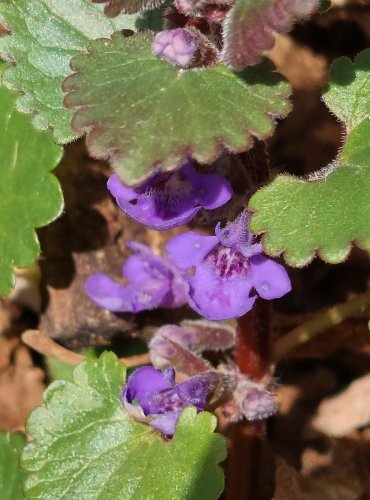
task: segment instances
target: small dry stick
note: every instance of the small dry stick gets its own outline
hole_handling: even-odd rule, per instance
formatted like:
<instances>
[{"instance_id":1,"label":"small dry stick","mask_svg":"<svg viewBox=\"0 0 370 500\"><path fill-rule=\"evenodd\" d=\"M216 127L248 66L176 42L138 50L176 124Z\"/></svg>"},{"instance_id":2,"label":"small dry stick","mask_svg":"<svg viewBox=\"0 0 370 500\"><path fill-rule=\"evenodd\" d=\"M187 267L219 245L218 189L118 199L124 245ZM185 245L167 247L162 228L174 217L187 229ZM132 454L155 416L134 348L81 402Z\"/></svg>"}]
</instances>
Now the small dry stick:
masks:
<instances>
[{"instance_id":1,"label":"small dry stick","mask_svg":"<svg viewBox=\"0 0 370 500\"><path fill-rule=\"evenodd\" d=\"M86 358L82 355L65 348L58 344L49 337L46 332L39 330L27 330L22 335L22 341L28 346L43 355L55 358L68 364L75 365L84 361ZM128 368L145 364L149 364L151 363L149 355L148 353L140 355L133 356L126 358L121 358L118 360Z\"/></svg>"},{"instance_id":2,"label":"small dry stick","mask_svg":"<svg viewBox=\"0 0 370 500\"><path fill-rule=\"evenodd\" d=\"M358 314L365 311L370 308L370 292L368 292L344 304L339 304L319 314L312 319L295 328L277 340L273 348L273 356L275 363L283 358L288 352L311 339L318 334L334 326L339 324L345 320Z\"/></svg>"}]
</instances>

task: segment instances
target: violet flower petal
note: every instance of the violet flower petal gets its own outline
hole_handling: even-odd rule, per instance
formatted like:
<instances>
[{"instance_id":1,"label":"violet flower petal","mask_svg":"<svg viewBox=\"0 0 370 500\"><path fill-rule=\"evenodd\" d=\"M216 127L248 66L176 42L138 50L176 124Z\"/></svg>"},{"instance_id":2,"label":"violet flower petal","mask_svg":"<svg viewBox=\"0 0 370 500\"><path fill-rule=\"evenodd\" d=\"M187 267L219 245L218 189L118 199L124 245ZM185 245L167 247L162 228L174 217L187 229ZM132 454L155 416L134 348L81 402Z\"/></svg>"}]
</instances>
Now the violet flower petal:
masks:
<instances>
[{"instance_id":1,"label":"violet flower petal","mask_svg":"<svg viewBox=\"0 0 370 500\"><path fill-rule=\"evenodd\" d=\"M135 256L142 258L142 267L150 271L150 279L153 281L164 281L165 276L168 279L169 289L167 294L161 303L161 307L165 307L174 308L183 306L186 302L186 299L184 289L184 283L181 275L176 267L169 259L156 255L145 245L132 241L126 241L126 245L137 254ZM135 281L135 270L133 269L132 281ZM123 272L127 273L127 269L125 267ZM128 280L128 274L124 274ZM140 274L138 271L138 277Z\"/></svg>"},{"instance_id":2,"label":"violet flower petal","mask_svg":"<svg viewBox=\"0 0 370 500\"><path fill-rule=\"evenodd\" d=\"M188 296L188 301L191 307L204 317L211 320L227 320L242 316L252 308L257 296L249 297L249 295L253 285L250 279L243 276L236 275L231 278L220 278L208 263L201 263L196 267L196 271L193 277L188 278L189 287Z\"/></svg>"},{"instance_id":3,"label":"violet flower petal","mask_svg":"<svg viewBox=\"0 0 370 500\"><path fill-rule=\"evenodd\" d=\"M279 298L291 291L291 283L288 274L283 266L268 258L263 255L256 255L250 259L252 282L259 296L268 300Z\"/></svg>"},{"instance_id":4,"label":"violet flower petal","mask_svg":"<svg viewBox=\"0 0 370 500\"><path fill-rule=\"evenodd\" d=\"M170 277L170 273L165 271L158 270L153 262L145 259L140 256L134 255L130 255L124 263L122 269L122 273L125 278L130 282L134 282L138 283L141 282L145 283L147 281L152 279L156 276L160 279L161 277L166 276Z\"/></svg>"},{"instance_id":5,"label":"violet flower petal","mask_svg":"<svg viewBox=\"0 0 370 500\"><path fill-rule=\"evenodd\" d=\"M124 199L129 201L133 199L137 196L134 188L127 187L120 179L118 175L114 174L109 177L107 183L107 187L111 194L116 198Z\"/></svg>"},{"instance_id":6,"label":"violet flower petal","mask_svg":"<svg viewBox=\"0 0 370 500\"><path fill-rule=\"evenodd\" d=\"M177 392L182 401L188 405L192 405L197 407L198 411L203 411L206 405L207 397L210 392L214 389L218 378L216 374L212 373L205 373L193 377L177 385L173 390Z\"/></svg>"},{"instance_id":7,"label":"violet flower petal","mask_svg":"<svg viewBox=\"0 0 370 500\"><path fill-rule=\"evenodd\" d=\"M104 274L100 273L96 273L88 278L85 284L85 290L90 299L99 306L115 312L125 311L129 311L131 307L131 302L128 298L126 292L126 287L116 282Z\"/></svg>"},{"instance_id":8,"label":"violet flower petal","mask_svg":"<svg viewBox=\"0 0 370 500\"><path fill-rule=\"evenodd\" d=\"M223 176L216 174L202 174L196 171L196 170L189 161L183 168L183 173L190 179L194 192L194 196L197 200L200 206L206 209L211 210L219 207L225 204L231 199L233 192L231 185Z\"/></svg>"},{"instance_id":9,"label":"violet flower petal","mask_svg":"<svg viewBox=\"0 0 370 500\"><path fill-rule=\"evenodd\" d=\"M116 282L100 272L89 277L85 283L85 290L90 299L99 306L114 312L133 312L135 313L159 307L162 304L163 300L170 291L169 283L165 281L155 280L147 282L144 287L141 283L124 286Z\"/></svg>"},{"instance_id":10,"label":"violet flower petal","mask_svg":"<svg viewBox=\"0 0 370 500\"><path fill-rule=\"evenodd\" d=\"M150 425L164 434L170 437L175 433L175 431L178 419L182 411L174 411L172 412L168 412L164 414L157 415L151 420Z\"/></svg>"},{"instance_id":11,"label":"violet flower petal","mask_svg":"<svg viewBox=\"0 0 370 500\"><path fill-rule=\"evenodd\" d=\"M143 366L138 369L130 376L128 377L127 384L122 393L121 398L122 402L126 399L128 403L131 403L137 399L145 414L150 413L151 407L151 402L152 394L173 388L173 383L171 383L170 378L158 370L151 366Z\"/></svg>"},{"instance_id":12,"label":"violet flower petal","mask_svg":"<svg viewBox=\"0 0 370 500\"><path fill-rule=\"evenodd\" d=\"M218 238L215 236L207 236L199 234L195 232L189 232L178 235L169 240L166 246L166 250L173 263L180 269L186 269L190 267L198 265L213 248L218 242Z\"/></svg>"}]
</instances>

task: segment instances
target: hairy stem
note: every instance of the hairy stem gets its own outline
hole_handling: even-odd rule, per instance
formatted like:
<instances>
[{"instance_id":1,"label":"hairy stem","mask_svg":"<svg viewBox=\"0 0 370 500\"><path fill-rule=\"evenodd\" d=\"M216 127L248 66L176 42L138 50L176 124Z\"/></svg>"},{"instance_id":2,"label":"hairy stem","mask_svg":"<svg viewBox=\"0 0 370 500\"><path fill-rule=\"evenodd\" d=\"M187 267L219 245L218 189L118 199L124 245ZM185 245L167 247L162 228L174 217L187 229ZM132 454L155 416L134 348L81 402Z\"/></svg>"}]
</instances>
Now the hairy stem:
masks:
<instances>
[{"instance_id":1,"label":"hairy stem","mask_svg":"<svg viewBox=\"0 0 370 500\"><path fill-rule=\"evenodd\" d=\"M370 292L368 292L346 303L340 304L328 309L305 323L292 330L276 341L273 350L273 357L276 362L282 358L290 351L296 347L308 341L318 334L334 326L339 324L346 319L351 317L370 308Z\"/></svg>"}]
</instances>

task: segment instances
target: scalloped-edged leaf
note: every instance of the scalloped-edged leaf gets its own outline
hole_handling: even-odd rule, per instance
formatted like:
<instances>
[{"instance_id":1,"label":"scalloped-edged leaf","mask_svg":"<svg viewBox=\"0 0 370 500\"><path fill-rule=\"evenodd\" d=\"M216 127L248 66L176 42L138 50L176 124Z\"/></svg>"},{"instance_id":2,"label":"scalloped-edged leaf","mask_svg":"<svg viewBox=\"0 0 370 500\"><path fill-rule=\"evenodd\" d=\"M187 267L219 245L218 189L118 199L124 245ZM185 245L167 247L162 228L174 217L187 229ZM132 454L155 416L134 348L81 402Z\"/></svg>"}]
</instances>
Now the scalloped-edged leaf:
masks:
<instances>
[{"instance_id":1,"label":"scalloped-edged leaf","mask_svg":"<svg viewBox=\"0 0 370 500\"><path fill-rule=\"evenodd\" d=\"M19 433L0 432L0 496L1 500L19 500L23 498L22 491L23 482L26 474L19 468L19 457L26 441L23 435Z\"/></svg>"},{"instance_id":2,"label":"scalloped-edged leaf","mask_svg":"<svg viewBox=\"0 0 370 500\"><path fill-rule=\"evenodd\" d=\"M106 4L104 9L104 13L109 17L115 17L122 13L130 14L145 10L149 10L154 9L158 7L163 4L167 0L91 0L95 3L102 4Z\"/></svg>"},{"instance_id":3,"label":"scalloped-edged leaf","mask_svg":"<svg viewBox=\"0 0 370 500\"><path fill-rule=\"evenodd\" d=\"M331 263L338 263L345 259L349 251L351 241L355 241L361 248L370 249L370 225L369 218L370 196L370 175L369 167L343 166L338 168L324 180L310 182L283 175L279 176L266 187L257 192L251 199L249 207L256 212L253 216L250 225L252 231L257 233L266 232L263 238L264 249L269 255L276 256L284 252L284 258L289 265L301 267L311 261L317 251L322 259Z\"/></svg>"},{"instance_id":4,"label":"scalloped-edged leaf","mask_svg":"<svg viewBox=\"0 0 370 500\"><path fill-rule=\"evenodd\" d=\"M223 476L218 463L225 458L225 441L223 437L213 432L216 424L215 416L205 412L196 415L196 409L192 407L185 410L179 420L174 438L169 441L164 440L158 432L131 419L122 407L119 397L124 381L124 369L112 353L103 353L99 360L89 360L77 367L74 372L74 383L58 381L50 385L44 395L45 406L32 411L28 423L28 432L35 438L24 450L21 463L24 468L31 473L25 484L26 499L39 498L45 500L56 500L60 498L67 500L85 499L92 500L140 500L144 499L159 500L211 500L217 498L223 487Z\"/></svg>"},{"instance_id":5,"label":"scalloped-edged leaf","mask_svg":"<svg viewBox=\"0 0 370 500\"><path fill-rule=\"evenodd\" d=\"M110 158L112 164L126 183L134 183L143 179L154 165L160 164L165 168L173 168L190 154L201 162L209 162L216 158L224 146L234 152L246 150L251 143L251 136L265 137L271 134L273 129L272 115L285 115L291 106L286 98L290 89L289 85L281 80L279 75L271 71L272 67L267 61L240 74L236 74L222 65L192 70L179 69L155 57L151 48L151 35L141 34L126 38L117 32L111 40L97 40L90 45L90 54L76 57L71 63L77 72L64 82L64 89L70 92L65 100L66 105L77 110L72 123L78 134L88 133L87 144L91 154L99 158Z\"/></svg>"},{"instance_id":6,"label":"scalloped-edged leaf","mask_svg":"<svg viewBox=\"0 0 370 500\"><path fill-rule=\"evenodd\" d=\"M347 257L352 241L364 249L370 249L370 222L369 218L370 196L370 73L370 48L357 56L354 64L348 58L341 58L334 62L331 72L332 79L325 97L326 105L345 122L348 133L346 142L336 163L335 169L326 177L316 181L307 181L284 175L278 176L271 184L257 192L251 199L249 205L250 209L256 212L251 219L250 228L257 233L265 233L263 237L264 248L267 253L274 256L284 253L285 261L294 266L302 266L311 261L316 252L324 260L330 263L339 263Z\"/></svg>"},{"instance_id":7,"label":"scalloped-edged leaf","mask_svg":"<svg viewBox=\"0 0 370 500\"><path fill-rule=\"evenodd\" d=\"M227 15L223 24L223 37L224 45L222 55L224 62L237 70L242 70L245 66L258 63L261 59L263 52L274 47L274 33L278 32L283 33L290 31L297 19L305 19L316 10L320 0L237 0Z\"/></svg>"},{"instance_id":8,"label":"scalloped-edged leaf","mask_svg":"<svg viewBox=\"0 0 370 500\"><path fill-rule=\"evenodd\" d=\"M110 20L103 14L101 6L92 4L90 0L0 0L0 23L6 25L12 35L0 37L0 57L15 64L3 74L3 81L8 88L22 93L17 102L17 109L22 112L34 114L33 123L38 130L53 128L55 140L60 143L67 143L78 136L71 128L72 112L63 106L64 95L61 88L62 81L72 73L69 64L72 57L84 51L91 40L109 36L116 30L124 28L135 30L136 16L121 16L114 20Z\"/></svg>"},{"instance_id":9,"label":"scalloped-edged leaf","mask_svg":"<svg viewBox=\"0 0 370 500\"><path fill-rule=\"evenodd\" d=\"M9 293L14 283L13 266L25 267L34 261L40 250L38 239L34 228L40 227L49 223L59 215L63 207L63 198L58 179L49 172L56 167L62 155L63 149L54 143L51 134L44 134L37 131L32 127L30 118L15 111L15 102L16 96L5 88L0 88L0 181L0 296Z\"/></svg>"},{"instance_id":10,"label":"scalloped-edged leaf","mask_svg":"<svg viewBox=\"0 0 370 500\"><path fill-rule=\"evenodd\" d=\"M348 131L352 131L357 126L364 120L368 119L370 115L370 49L366 49L357 56L354 63L348 57L342 57L334 61L331 68L330 75L330 83L324 97L325 103L338 118L345 123Z\"/></svg>"}]
</instances>

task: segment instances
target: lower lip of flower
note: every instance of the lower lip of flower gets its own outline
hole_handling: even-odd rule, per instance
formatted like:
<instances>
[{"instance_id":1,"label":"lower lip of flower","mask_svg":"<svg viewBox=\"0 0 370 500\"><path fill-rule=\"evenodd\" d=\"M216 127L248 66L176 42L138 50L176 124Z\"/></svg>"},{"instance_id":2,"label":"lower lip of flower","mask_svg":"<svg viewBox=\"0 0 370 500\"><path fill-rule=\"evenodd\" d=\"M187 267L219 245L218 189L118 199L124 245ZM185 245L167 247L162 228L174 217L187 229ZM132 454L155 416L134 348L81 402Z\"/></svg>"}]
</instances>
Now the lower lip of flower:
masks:
<instances>
[{"instance_id":1,"label":"lower lip of flower","mask_svg":"<svg viewBox=\"0 0 370 500\"><path fill-rule=\"evenodd\" d=\"M206 260L216 271L217 274L222 278L230 278L234 276L247 276L249 272L249 260L237 251L219 244L207 255Z\"/></svg>"}]
</instances>

